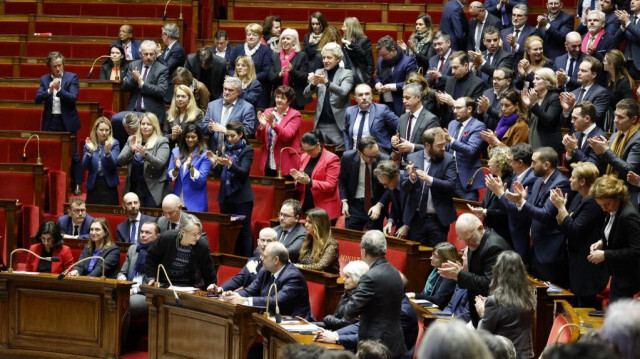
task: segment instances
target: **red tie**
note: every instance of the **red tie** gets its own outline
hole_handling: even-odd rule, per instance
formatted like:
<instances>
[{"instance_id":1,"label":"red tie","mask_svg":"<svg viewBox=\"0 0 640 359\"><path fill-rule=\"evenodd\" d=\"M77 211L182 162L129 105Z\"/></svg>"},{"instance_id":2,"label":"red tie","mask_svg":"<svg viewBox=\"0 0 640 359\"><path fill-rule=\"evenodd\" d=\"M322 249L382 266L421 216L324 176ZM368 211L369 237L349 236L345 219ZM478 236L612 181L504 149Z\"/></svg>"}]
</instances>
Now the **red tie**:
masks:
<instances>
[{"instance_id":1,"label":"red tie","mask_svg":"<svg viewBox=\"0 0 640 359\"><path fill-rule=\"evenodd\" d=\"M440 58L439 69L438 67L438 72L442 73L443 69L443 65L444 65L445 58L441 56Z\"/></svg>"}]
</instances>

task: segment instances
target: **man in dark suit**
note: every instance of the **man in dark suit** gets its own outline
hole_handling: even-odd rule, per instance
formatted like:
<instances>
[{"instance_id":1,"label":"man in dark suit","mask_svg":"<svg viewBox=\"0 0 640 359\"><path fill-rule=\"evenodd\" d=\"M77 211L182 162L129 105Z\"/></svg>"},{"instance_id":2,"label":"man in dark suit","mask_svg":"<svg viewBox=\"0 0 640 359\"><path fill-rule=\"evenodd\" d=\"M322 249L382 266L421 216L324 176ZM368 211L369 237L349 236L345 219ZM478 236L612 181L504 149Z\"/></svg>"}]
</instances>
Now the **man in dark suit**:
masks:
<instances>
[{"instance_id":1,"label":"man in dark suit","mask_svg":"<svg viewBox=\"0 0 640 359\"><path fill-rule=\"evenodd\" d=\"M277 241L284 244L289 252L290 260L293 262L298 262L299 253L305 238L306 238L306 230L303 224L299 222L302 215L302 208L300 202L295 199L286 199L282 205L279 214L279 225L273 228L275 229Z\"/></svg>"},{"instance_id":2,"label":"man in dark suit","mask_svg":"<svg viewBox=\"0 0 640 359\"><path fill-rule=\"evenodd\" d=\"M173 194L169 194L165 196L162 202L162 206L163 216L159 218L157 222L162 232L169 230L175 229L179 229L179 225L182 218L188 214L182 211L182 205L179 197Z\"/></svg>"},{"instance_id":3,"label":"man in dark suit","mask_svg":"<svg viewBox=\"0 0 640 359\"><path fill-rule=\"evenodd\" d=\"M254 107L249 103L239 97L242 92L242 84L237 77L227 77L223 84L223 98L214 100L208 104L207 110L202 123L203 134L209 137L209 149L215 153L222 153L222 147L224 144L224 136L226 133L226 125L232 121L238 121L242 123L245 132L244 137L247 138L252 137L255 132L256 122L256 116Z\"/></svg>"},{"instance_id":4,"label":"man in dark suit","mask_svg":"<svg viewBox=\"0 0 640 359\"><path fill-rule=\"evenodd\" d=\"M381 231L373 230L365 233L360 243L362 259L369 265L369 270L361 277L357 287L344 307L345 318L355 318L360 317L360 327L358 333L358 340L378 339L390 349L393 358L400 358L407 350L404 340L401 322L401 310L404 293L402 280L400 274L386 259L387 245L385 236Z\"/></svg>"},{"instance_id":5,"label":"man in dark suit","mask_svg":"<svg viewBox=\"0 0 640 359\"><path fill-rule=\"evenodd\" d=\"M156 222L157 218L143 214L139 211L140 207L140 203L137 194L130 192L123 196L123 203L122 208L127 214L129 218L117 225L117 241L122 242L134 243L134 244L138 243L140 236L140 229L145 222Z\"/></svg>"},{"instance_id":6,"label":"man in dark suit","mask_svg":"<svg viewBox=\"0 0 640 359\"><path fill-rule=\"evenodd\" d=\"M595 123L596 110L592 103L584 101L575 105L572 112L572 118L571 122L576 132L571 135L565 135L563 139L563 144L566 150L565 162L568 169L572 163L583 162L592 162L597 166L600 174L604 174L606 170L606 163L603 158L599 158L590 146L587 140L594 137L602 137L606 138L606 133L599 127Z\"/></svg>"},{"instance_id":7,"label":"man in dark suit","mask_svg":"<svg viewBox=\"0 0 640 359\"><path fill-rule=\"evenodd\" d=\"M408 228L402 221L406 196L404 192L399 189L400 172L398 164L391 160L379 161L378 165L374 171L374 175L380 184L385 188L386 192L384 196L387 202L391 202L391 208L387 216L387 223L382 230L386 235L390 235L405 239L408 233ZM394 233L393 229L394 225L396 229Z\"/></svg>"},{"instance_id":8,"label":"man in dark suit","mask_svg":"<svg viewBox=\"0 0 640 359\"><path fill-rule=\"evenodd\" d=\"M603 70L603 65L597 58L590 56L586 56L581 63L578 71L578 80L582 86L569 93L565 92L560 94L560 101L563 111L563 116L565 123L569 123L573 106L577 103L584 101L589 101L595 106L596 112L595 122L599 127L603 127L604 118L609 106L609 95L607 89L596 83L598 76Z\"/></svg>"},{"instance_id":9,"label":"man in dark suit","mask_svg":"<svg viewBox=\"0 0 640 359\"><path fill-rule=\"evenodd\" d=\"M566 177L557 170L558 160L558 153L552 147L541 147L536 150L532 157L533 174L537 177L529 197L527 191L520 183L514 183L514 192L507 191L505 195L509 201L513 202L522 213L532 219L531 231L532 247L531 266L533 275L543 280L550 281L564 288L569 287L567 254L564 234L560 230L556 219L557 209L549 199L551 190L560 189L563 195L569 192L570 186Z\"/></svg>"},{"instance_id":10,"label":"man in dark suit","mask_svg":"<svg viewBox=\"0 0 640 359\"><path fill-rule=\"evenodd\" d=\"M145 40L140 44L140 50L141 60L137 60L131 63L123 80L122 87L123 91L131 92L127 108L128 111L145 112L151 112L155 114L162 126L166 115L163 97L167 91L169 84L169 75L168 68L164 65L156 60L156 45L153 41Z\"/></svg>"},{"instance_id":11,"label":"man in dark suit","mask_svg":"<svg viewBox=\"0 0 640 359\"><path fill-rule=\"evenodd\" d=\"M140 54L139 52L140 42L134 39L133 38L133 26L125 24L120 27L119 32L119 39L110 45L111 48L115 45L120 46L125 50L125 57L127 61L140 60Z\"/></svg>"},{"instance_id":12,"label":"man in dark suit","mask_svg":"<svg viewBox=\"0 0 640 359\"><path fill-rule=\"evenodd\" d=\"M604 30L605 18L605 14L598 10L591 10L587 16L587 24L588 32L583 37L583 43L582 50L587 54L595 57L602 62L607 51L615 48L619 45L614 34L609 34Z\"/></svg>"},{"instance_id":13,"label":"man in dark suit","mask_svg":"<svg viewBox=\"0 0 640 359\"><path fill-rule=\"evenodd\" d=\"M485 51L486 47L484 43L484 30L490 26L498 29L498 36L499 34L499 30L502 29L502 23L496 16L488 12L480 1L474 1L469 4L469 14L470 18L469 25L469 33L467 45L467 49L470 51Z\"/></svg>"},{"instance_id":14,"label":"man in dark suit","mask_svg":"<svg viewBox=\"0 0 640 359\"><path fill-rule=\"evenodd\" d=\"M426 77L431 87L437 90L443 90L447 79L451 76L451 69L449 63L449 59L452 52L450 45L450 38L448 34L438 31L433 38L433 46L436 54L429 59L429 66Z\"/></svg>"},{"instance_id":15,"label":"man in dark suit","mask_svg":"<svg viewBox=\"0 0 640 359\"><path fill-rule=\"evenodd\" d=\"M234 46L229 44L228 33L224 30L219 30L214 34L215 45L210 47L213 54L221 58L226 61L224 62L228 68L233 59Z\"/></svg>"},{"instance_id":16,"label":"man in dark suit","mask_svg":"<svg viewBox=\"0 0 640 359\"><path fill-rule=\"evenodd\" d=\"M564 8L561 0L547 0L546 6L548 10L547 14L538 15L537 20L537 28L541 33L543 40L543 52L547 58L553 59L563 54L562 46L568 33L574 29L574 18L560 9Z\"/></svg>"},{"instance_id":17,"label":"man in dark suit","mask_svg":"<svg viewBox=\"0 0 640 359\"><path fill-rule=\"evenodd\" d=\"M157 61L168 67L169 85L164 95L164 99L165 103L170 103L173 96L173 82L171 81L174 72L177 67L184 65L186 58L186 53L179 41L179 27L175 24L167 24L162 27L162 39L165 46L164 51L157 56Z\"/></svg>"},{"instance_id":18,"label":"man in dark suit","mask_svg":"<svg viewBox=\"0 0 640 359\"><path fill-rule=\"evenodd\" d=\"M58 223L63 233L63 238L68 239L88 239L89 237L90 227L93 217L87 214L85 202L80 198L71 198L69 201L69 208L66 215L63 215L58 218Z\"/></svg>"},{"instance_id":19,"label":"man in dark suit","mask_svg":"<svg viewBox=\"0 0 640 359\"><path fill-rule=\"evenodd\" d=\"M310 307L307 283L303 275L295 265L290 262L288 252L282 243L276 242L267 245L261 256L263 268L257 275L255 280L247 287L237 292L227 291L221 295L222 300L235 304L242 304L252 306L266 306L269 297L269 306L267 310L271 313L275 313L276 302L279 308L280 313L284 315L299 316L310 321L315 321ZM277 289L278 295L276 300L274 289L269 296L269 289L273 283Z\"/></svg>"},{"instance_id":20,"label":"man in dark suit","mask_svg":"<svg viewBox=\"0 0 640 359\"><path fill-rule=\"evenodd\" d=\"M529 36L536 35L541 36L540 31L536 28L531 26L527 23L528 17L528 6L524 4L519 4L513 7L511 18L513 26L504 28L502 29L500 34L502 41L504 50L514 55L514 66L517 66L518 62L523 58L525 49L524 43Z\"/></svg>"},{"instance_id":21,"label":"man in dark suit","mask_svg":"<svg viewBox=\"0 0 640 359\"><path fill-rule=\"evenodd\" d=\"M81 195L81 186L83 179L80 158L77 151L77 142L76 133L81 127L81 125L76 106L79 90L78 76L70 72L64 72L64 56L56 50L48 54L46 63L50 70L50 73L42 76L40 80L40 84L35 97L35 104L44 103L41 126L42 131L70 132L74 139L72 146L71 172L72 176L71 180L72 190L74 195Z\"/></svg>"},{"instance_id":22,"label":"man in dark suit","mask_svg":"<svg viewBox=\"0 0 640 359\"><path fill-rule=\"evenodd\" d=\"M407 197L404 210L403 221L409 228L408 239L433 247L438 243L446 241L450 224L455 221L457 216L453 201L457 178L455 158L445 150L446 143L444 130L437 127L426 130L423 134L424 151L412 152L407 158L409 163L400 180L400 187Z\"/></svg>"},{"instance_id":23,"label":"man in dark suit","mask_svg":"<svg viewBox=\"0 0 640 359\"><path fill-rule=\"evenodd\" d=\"M492 82L493 73L497 67L506 67L511 69L514 67L513 60L513 56L508 52L500 48L499 44L500 40L499 31L497 28L490 26L485 26L483 38L485 50L480 52L469 50L468 53L473 63L473 72L487 84Z\"/></svg>"},{"instance_id":24,"label":"man in dark suit","mask_svg":"<svg viewBox=\"0 0 640 359\"><path fill-rule=\"evenodd\" d=\"M514 7L519 4L527 4L527 0L485 0L485 8L491 13L500 19L502 23L503 29L512 25L512 12Z\"/></svg>"},{"instance_id":25,"label":"man in dark suit","mask_svg":"<svg viewBox=\"0 0 640 359\"><path fill-rule=\"evenodd\" d=\"M469 26L468 21L464 13L464 5L468 3L468 0L449 0L445 5L442 11L442 16L439 26L439 30L450 35L451 43L451 48L455 51L467 51L467 37L469 34Z\"/></svg>"},{"instance_id":26,"label":"man in dark suit","mask_svg":"<svg viewBox=\"0 0 640 359\"><path fill-rule=\"evenodd\" d=\"M469 97L463 97L456 100L454 104L454 112L456 120L450 123L448 129L445 133L445 139L447 142L447 151L453 155L456 161L457 177L455 195L458 198L469 200L478 201L479 197L478 189L485 187L483 177L477 173L481 166L480 158L484 144L483 140L480 136L480 132L486 130L485 124L472 116L476 106L475 100Z\"/></svg>"},{"instance_id":27,"label":"man in dark suit","mask_svg":"<svg viewBox=\"0 0 640 359\"><path fill-rule=\"evenodd\" d=\"M578 32L569 32L566 36L566 40L564 44L567 53L555 58L554 63L559 87L565 91L570 92L579 87L578 77L579 67L585 55L581 50L582 39Z\"/></svg>"},{"instance_id":28,"label":"man in dark suit","mask_svg":"<svg viewBox=\"0 0 640 359\"><path fill-rule=\"evenodd\" d=\"M492 84L492 88L485 90L483 94L478 100L478 105L474 114L475 117L484 122L487 128L493 131L495 130L502 115L501 98L505 91L513 88L514 71L510 68L506 67L498 67L493 71Z\"/></svg>"},{"instance_id":29,"label":"man in dark suit","mask_svg":"<svg viewBox=\"0 0 640 359\"><path fill-rule=\"evenodd\" d=\"M404 82L409 74L418 71L417 66L414 58L403 53L401 49L390 36L384 36L378 41L377 48L379 57L377 61L377 66L375 82L375 89L380 95L380 103L385 104L398 116L404 113L402 105L402 93Z\"/></svg>"},{"instance_id":30,"label":"man in dark suit","mask_svg":"<svg viewBox=\"0 0 640 359\"><path fill-rule=\"evenodd\" d=\"M475 296L480 295L485 296L489 295L489 287L491 280L493 267L500 253L511 248L507 242L496 233L489 229L485 229L479 218L470 213L464 213L457 219L455 228L458 239L464 241L467 245L467 270L462 264L451 262L445 263L437 271L444 278L456 280L460 288L467 290L467 295L471 317L475 326L480 319L475 307Z\"/></svg>"},{"instance_id":31,"label":"man in dark suit","mask_svg":"<svg viewBox=\"0 0 640 359\"><path fill-rule=\"evenodd\" d=\"M345 147L348 150L356 149L358 141L365 136L370 136L374 138L378 144L380 150L387 154L391 153L391 144L390 139L395 133L399 121L398 116L394 113L385 105L372 102L372 90L370 86L366 84L358 84L355 89L355 97L357 105L348 107L345 112L345 123L343 133L344 135Z\"/></svg>"},{"instance_id":32,"label":"man in dark suit","mask_svg":"<svg viewBox=\"0 0 640 359\"><path fill-rule=\"evenodd\" d=\"M197 53L188 55L184 67L192 73L193 77L204 84L208 89L211 96L209 100L214 100L220 97L222 93L224 78L227 71L225 60L222 57L214 56L209 48L200 48Z\"/></svg>"},{"instance_id":33,"label":"man in dark suit","mask_svg":"<svg viewBox=\"0 0 640 359\"><path fill-rule=\"evenodd\" d=\"M401 153L406 156L410 152L420 151L424 149L422 138L422 133L427 129L435 127L439 127L439 122L435 115L424 108L422 104L422 87L418 84L412 83L404 86L403 93L403 104L408 112L401 115L398 124L396 135L391 138L391 145Z\"/></svg>"},{"instance_id":34,"label":"man in dark suit","mask_svg":"<svg viewBox=\"0 0 640 359\"><path fill-rule=\"evenodd\" d=\"M346 217L345 228L357 230L382 229L382 223L385 213L381 213L384 206L380 201L384 192L384 188L373 174L379 161L389 159L388 155L380 153L378 146L374 138L370 136L365 136L357 143L357 149L344 152L340 161L340 173L338 179L340 197L342 201L342 214Z\"/></svg>"},{"instance_id":35,"label":"man in dark suit","mask_svg":"<svg viewBox=\"0 0 640 359\"><path fill-rule=\"evenodd\" d=\"M630 4L630 9L632 14L620 11L616 11L616 17L622 25L617 30L616 37L619 43L626 39L625 51L624 54L627 61L627 68L631 76L636 80L640 78L640 2L636 1L632 1Z\"/></svg>"}]
</instances>

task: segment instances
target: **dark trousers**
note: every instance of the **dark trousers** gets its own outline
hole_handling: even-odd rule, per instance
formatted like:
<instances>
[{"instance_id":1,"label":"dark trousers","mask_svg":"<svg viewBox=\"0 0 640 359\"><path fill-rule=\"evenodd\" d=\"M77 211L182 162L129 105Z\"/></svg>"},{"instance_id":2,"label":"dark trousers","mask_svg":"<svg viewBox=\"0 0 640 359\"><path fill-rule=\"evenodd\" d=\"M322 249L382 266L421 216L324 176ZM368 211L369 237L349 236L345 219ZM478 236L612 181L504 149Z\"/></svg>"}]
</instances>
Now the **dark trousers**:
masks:
<instances>
[{"instance_id":1,"label":"dark trousers","mask_svg":"<svg viewBox=\"0 0 640 359\"><path fill-rule=\"evenodd\" d=\"M540 263L539 259L538 259L534 250L532 250L531 259L532 263L531 266L532 274L539 279L550 282L565 289L569 289L568 262L566 259L558 262L548 263Z\"/></svg>"},{"instance_id":2,"label":"dark trousers","mask_svg":"<svg viewBox=\"0 0 640 359\"><path fill-rule=\"evenodd\" d=\"M364 229L365 231L373 229L382 230L382 225L385 215L383 212L376 221L372 220L364 210L364 200L360 199L355 199L349 203L349 212L350 216L345 221L345 227L348 229L352 229L361 231Z\"/></svg>"},{"instance_id":3,"label":"dark trousers","mask_svg":"<svg viewBox=\"0 0 640 359\"><path fill-rule=\"evenodd\" d=\"M449 230L449 226L443 226L435 214L428 214L422 218L417 212L409 225L409 231L408 238L409 240L419 242L423 245L432 247L441 242L446 242Z\"/></svg>"},{"instance_id":4,"label":"dark trousers","mask_svg":"<svg viewBox=\"0 0 640 359\"><path fill-rule=\"evenodd\" d=\"M81 185L83 180L81 163L80 158L78 151L77 132L70 132L71 136L74 136L74 141L72 145L73 150L72 154L71 173L71 181L73 186L77 185ZM61 115L52 115L49 120L50 121L45 121L45 125L43 126L42 131L68 132L65 127L62 119Z\"/></svg>"},{"instance_id":5,"label":"dark trousers","mask_svg":"<svg viewBox=\"0 0 640 359\"><path fill-rule=\"evenodd\" d=\"M621 287L618 280L616 276L612 276L611 279L609 295L610 303L618 300L627 298L628 299L633 299L634 295L640 291L640 285L636 285L631 287Z\"/></svg>"},{"instance_id":6,"label":"dark trousers","mask_svg":"<svg viewBox=\"0 0 640 359\"><path fill-rule=\"evenodd\" d=\"M109 187L106 181L104 176L98 175L96 177L94 185L92 189L87 189L86 203L89 204L113 205L117 206L119 204L118 187Z\"/></svg>"},{"instance_id":7,"label":"dark trousers","mask_svg":"<svg viewBox=\"0 0 640 359\"><path fill-rule=\"evenodd\" d=\"M145 181L144 180L140 181L135 181L130 178L130 186L129 191L137 194L139 198L140 204L141 207L156 208L160 207L160 205L156 203Z\"/></svg>"},{"instance_id":8,"label":"dark trousers","mask_svg":"<svg viewBox=\"0 0 640 359\"><path fill-rule=\"evenodd\" d=\"M251 230L251 217L253 206L253 202L236 203L229 201L219 202L220 211L224 214L236 214L245 216L242 229L236 241L235 250L235 254L247 257L251 256L253 244Z\"/></svg>"}]
</instances>

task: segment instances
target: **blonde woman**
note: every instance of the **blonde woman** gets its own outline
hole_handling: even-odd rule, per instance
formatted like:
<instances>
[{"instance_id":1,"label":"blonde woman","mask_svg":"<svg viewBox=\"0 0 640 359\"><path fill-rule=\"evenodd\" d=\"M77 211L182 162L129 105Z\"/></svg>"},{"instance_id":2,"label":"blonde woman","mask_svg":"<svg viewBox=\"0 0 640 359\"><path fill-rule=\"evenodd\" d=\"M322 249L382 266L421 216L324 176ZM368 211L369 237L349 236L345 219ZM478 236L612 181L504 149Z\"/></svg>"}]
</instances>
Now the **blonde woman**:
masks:
<instances>
[{"instance_id":1,"label":"blonde woman","mask_svg":"<svg viewBox=\"0 0 640 359\"><path fill-rule=\"evenodd\" d=\"M306 217L305 227L307 234L301 248L298 267L333 273L338 273L339 268L338 257L338 245L336 240L332 237L329 217L326 211L320 208L313 208L307 212Z\"/></svg>"},{"instance_id":2,"label":"blonde woman","mask_svg":"<svg viewBox=\"0 0 640 359\"><path fill-rule=\"evenodd\" d=\"M94 123L89 137L85 139L84 153L82 163L82 168L88 171L88 175L86 185L87 191L86 204L119 205L118 187L119 183L117 164L117 159L120 152L120 146L118 141L113 138L113 134L111 121L105 117L100 117Z\"/></svg>"},{"instance_id":3,"label":"blonde woman","mask_svg":"<svg viewBox=\"0 0 640 359\"><path fill-rule=\"evenodd\" d=\"M253 60L250 56L243 56L236 58L234 76L240 79L242 86L242 92L239 97L243 99L251 104L255 107L260 96L263 90L260 82L257 80L256 71Z\"/></svg>"},{"instance_id":4,"label":"blonde woman","mask_svg":"<svg viewBox=\"0 0 640 359\"><path fill-rule=\"evenodd\" d=\"M246 26L245 30L246 40L244 45L235 46L233 58L236 59L240 56L246 55L252 58L255 68L257 80L260 82L263 90L256 104L257 108L267 108L269 104L270 90L271 86L269 82L269 73L271 66L273 51L267 46L260 44L263 30L262 26L256 23L251 23ZM229 76L235 71L235 60L229 65Z\"/></svg>"},{"instance_id":5,"label":"blonde woman","mask_svg":"<svg viewBox=\"0 0 640 359\"><path fill-rule=\"evenodd\" d=\"M562 109L557 91L558 89L558 82L556 74L552 69L544 67L534 71L533 89L526 90L522 90L521 97L523 105L529 109L529 142L534 149L547 146L552 147L558 153L564 153L564 146L562 145L561 124Z\"/></svg>"},{"instance_id":6,"label":"blonde woman","mask_svg":"<svg viewBox=\"0 0 640 359\"><path fill-rule=\"evenodd\" d=\"M350 69L354 72L354 84L366 83L371 85L375 68L372 50L371 40L365 36L360 23L356 17L349 17L344 20L342 28L343 37L342 42L342 48L346 58L350 59L351 65Z\"/></svg>"},{"instance_id":7,"label":"blonde woman","mask_svg":"<svg viewBox=\"0 0 640 359\"><path fill-rule=\"evenodd\" d=\"M525 41L525 50L524 57L517 65L517 75L515 84L518 89L529 88L533 82L536 70L544 67L545 68L553 69L554 67L553 61L546 57L543 52L543 40L539 36L531 35Z\"/></svg>"},{"instance_id":8,"label":"blonde woman","mask_svg":"<svg viewBox=\"0 0 640 359\"><path fill-rule=\"evenodd\" d=\"M185 128L190 123L194 123L200 128L204 114L197 106L194 95L190 87L185 85L176 85L174 88L174 95L169 110L167 111L166 120L163 127L163 133L169 142L170 149L176 147L180 142L181 135Z\"/></svg>"},{"instance_id":9,"label":"blonde woman","mask_svg":"<svg viewBox=\"0 0 640 359\"><path fill-rule=\"evenodd\" d=\"M128 174L123 192L134 192L139 196L141 207L160 207L163 197L171 191L171 187L166 175L167 168L171 152L168 140L162 134L156 115L148 112L141 115L140 126L135 135L130 136L126 144L118 157L118 166L128 165Z\"/></svg>"}]
</instances>

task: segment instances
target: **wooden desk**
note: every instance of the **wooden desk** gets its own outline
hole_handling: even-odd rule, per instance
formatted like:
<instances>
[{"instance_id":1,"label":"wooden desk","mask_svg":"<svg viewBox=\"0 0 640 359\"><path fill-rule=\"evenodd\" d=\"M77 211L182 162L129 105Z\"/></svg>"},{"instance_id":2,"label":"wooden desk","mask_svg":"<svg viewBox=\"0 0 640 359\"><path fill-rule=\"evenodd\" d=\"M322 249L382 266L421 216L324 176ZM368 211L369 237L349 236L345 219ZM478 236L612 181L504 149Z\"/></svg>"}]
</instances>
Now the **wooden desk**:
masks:
<instances>
[{"instance_id":1,"label":"wooden desk","mask_svg":"<svg viewBox=\"0 0 640 359\"><path fill-rule=\"evenodd\" d=\"M262 314L254 313L252 316L258 327L258 332L263 336L263 359L275 359L280 358L279 354L283 347L289 344L315 344L330 349L344 349L343 345L316 342L313 340L314 336L313 334L302 334L289 332L280 325L271 320L265 318Z\"/></svg>"},{"instance_id":2,"label":"wooden desk","mask_svg":"<svg viewBox=\"0 0 640 359\"><path fill-rule=\"evenodd\" d=\"M132 282L86 277L67 278L58 280L56 275L42 273L38 274L0 273L0 357L5 358L119 358L120 352L121 328L124 316L129 306L129 293Z\"/></svg>"},{"instance_id":3,"label":"wooden desk","mask_svg":"<svg viewBox=\"0 0 640 359\"><path fill-rule=\"evenodd\" d=\"M578 317L581 328L580 331L581 335L585 334L590 331L599 329L603 326L604 317L593 316L589 316L589 312L596 311L596 308L574 308L575 311Z\"/></svg>"},{"instance_id":4,"label":"wooden desk","mask_svg":"<svg viewBox=\"0 0 640 359\"><path fill-rule=\"evenodd\" d=\"M548 285L541 281L530 276L529 277L529 281L534 287L536 295L537 301L533 332L533 343L535 356L539 357L546 345L549 333L551 330L555 316L554 313L554 300L565 300L573 297L573 293L565 289L561 288L561 292L557 293L548 293Z\"/></svg>"},{"instance_id":5,"label":"wooden desk","mask_svg":"<svg viewBox=\"0 0 640 359\"><path fill-rule=\"evenodd\" d=\"M172 291L151 286L141 285L141 290L146 296L146 300L149 307L149 337L148 358L180 357L201 358L224 358L245 359L257 336L256 324L250 316L260 308L238 305L233 305L213 298L209 298L196 294L179 294L184 307L177 307Z\"/></svg>"}]
</instances>

